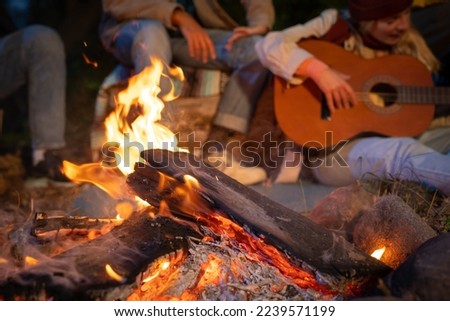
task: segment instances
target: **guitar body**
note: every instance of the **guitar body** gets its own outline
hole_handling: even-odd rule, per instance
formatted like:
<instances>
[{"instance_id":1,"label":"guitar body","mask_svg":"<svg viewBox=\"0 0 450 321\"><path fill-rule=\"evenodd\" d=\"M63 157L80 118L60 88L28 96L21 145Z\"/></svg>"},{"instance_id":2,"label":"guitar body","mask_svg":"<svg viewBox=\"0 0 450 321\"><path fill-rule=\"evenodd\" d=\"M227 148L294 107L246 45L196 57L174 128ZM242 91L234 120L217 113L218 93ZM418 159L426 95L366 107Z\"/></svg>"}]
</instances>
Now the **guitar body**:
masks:
<instances>
[{"instance_id":1,"label":"guitar body","mask_svg":"<svg viewBox=\"0 0 450 321\"><path fill-rule=\"evenodd\" d=\"M308 79L300 85L289 85L282 79L276 76L274 85L275 95L274 103L276 118L281 128L288 137L298 144L307 147L323 148L335 145L341 141L363 134L376 134L386 136L414 136L418 135L428 128L433 118L434 112L434 104L424 101L403 104L402 100L414 99L415 95L408 95L408 86L421 86L432 87L433 83L429 72L421 62L411 56L395 55L372 59L364 59L355 55L332 43L316 40L301 41L301 47L308 51L337 71L350 76L348 81L359 97L357 105L349 109L339 109L327 119L322 115L328 111L321 91L312 80ZM371 99L370 92L387 89L388 94L394 98L383 105ZM397 86L404 88L400 94L396 91Z\"/></svg>"}]
</instances>

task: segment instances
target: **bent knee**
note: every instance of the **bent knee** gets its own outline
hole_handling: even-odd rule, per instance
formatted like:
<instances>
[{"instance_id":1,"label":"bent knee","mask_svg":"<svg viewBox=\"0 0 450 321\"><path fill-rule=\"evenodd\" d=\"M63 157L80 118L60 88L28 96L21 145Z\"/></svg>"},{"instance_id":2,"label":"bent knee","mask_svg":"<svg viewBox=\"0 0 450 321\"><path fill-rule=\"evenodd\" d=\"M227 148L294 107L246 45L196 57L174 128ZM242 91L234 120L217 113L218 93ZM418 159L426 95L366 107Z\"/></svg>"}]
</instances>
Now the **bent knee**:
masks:
<instances>
[{"instance_id":1,"label":"bent knee","mask_svg":"<svg viewBox=\"0 0 450 321\"><path fill-rule=\"evenodd\" d=\"M134 42L138 42L145 43L151 42L158 46L165 45L169 45L169 36L165 27L160 21L152 20L147 20L139 22L139 29L136 34Z\"/></svg>"},{"instance_id":2,"label":"bent knee","mask_svg":"<svg viewBox=\"0 0 450 321\"><path fill-rule=\"evenodd\" d=\"M30 49L36 49L46 51L50 50L55 51L63 52L64 48L62 40L58 33L53 29L49 27L42 25L33 25L24 29L24 35L23 37L25 46L26 46Z\"/></svg>"}]
</instances>

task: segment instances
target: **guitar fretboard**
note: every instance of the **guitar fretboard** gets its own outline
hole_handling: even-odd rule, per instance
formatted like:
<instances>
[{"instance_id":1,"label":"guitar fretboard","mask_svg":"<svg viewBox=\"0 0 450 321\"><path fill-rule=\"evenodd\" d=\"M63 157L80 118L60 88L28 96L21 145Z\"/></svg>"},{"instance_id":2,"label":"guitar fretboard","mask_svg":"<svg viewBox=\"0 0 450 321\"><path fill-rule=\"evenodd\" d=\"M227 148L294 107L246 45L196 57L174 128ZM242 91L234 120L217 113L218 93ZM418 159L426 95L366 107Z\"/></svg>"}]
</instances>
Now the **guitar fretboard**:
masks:
<instances>
[{"instance_id":1,"label":"guitar fretboard","mask_svg":"<svg viewBox=\"0 0 450 321\"><path fill-rule=\"evenodd\" d=\"M396 86L398 93L397 102L401 103L412 104L436 104L440 105L445 104L450 104L450 88L446 87L436 87L414 86Z\"/></svg>"}]
</instances>

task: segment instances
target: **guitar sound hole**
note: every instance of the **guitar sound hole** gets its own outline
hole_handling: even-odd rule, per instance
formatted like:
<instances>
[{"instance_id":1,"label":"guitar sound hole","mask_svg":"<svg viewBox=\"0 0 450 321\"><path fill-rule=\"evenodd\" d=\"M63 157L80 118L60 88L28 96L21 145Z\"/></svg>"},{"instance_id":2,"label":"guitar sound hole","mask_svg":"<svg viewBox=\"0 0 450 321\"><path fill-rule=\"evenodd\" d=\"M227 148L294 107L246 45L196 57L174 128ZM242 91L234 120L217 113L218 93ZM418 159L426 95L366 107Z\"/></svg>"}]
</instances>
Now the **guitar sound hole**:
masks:
<instances>
[{"instance_id":1,"label":"guitar sound hole","mask_svg":"<svg viewBox=\"0 0 450 321\"><path fill-rule=\"evenodd\" d=\"M371 88L369 96L370 101L376 106L382 108L389 107L395 104L397 100L398 93L395 87L389 84L385 83L378 83Z\"/></svg>"}]
</instances>

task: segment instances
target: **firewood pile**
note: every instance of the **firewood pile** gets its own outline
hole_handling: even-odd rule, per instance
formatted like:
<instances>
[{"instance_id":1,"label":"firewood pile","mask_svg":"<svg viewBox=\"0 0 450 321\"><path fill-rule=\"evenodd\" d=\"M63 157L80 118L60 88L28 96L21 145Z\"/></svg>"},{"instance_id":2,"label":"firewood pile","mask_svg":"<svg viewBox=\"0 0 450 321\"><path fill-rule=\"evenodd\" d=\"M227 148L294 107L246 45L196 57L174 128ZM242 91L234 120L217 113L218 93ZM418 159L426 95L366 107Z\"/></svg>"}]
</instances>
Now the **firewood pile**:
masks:
<instances>
[{"instance_id":1,"label":"firewood pile","mask_svg":"<svg viewBox=\"0 0 450 321\"><path fill-rule=\"evenodd\" d=\"M327 198L309 213L302 215L291 211L236 183L213 169L169 166L160 167L150 153L142 153L147 165L140 164L128 178L130 189L150 204L145 210L133 210L129 218L123 221L111 215L97 218L79 216L69 211L61 215L61 211L45 212L41 210L49 203L41 203L36 210L28 212L11 205L0 208L0 298L10 300L221 300L344 300L372 294L381 289L385 295L414 299L447 299L449 295L448 255L441 256L448 250L448 233L439 235L424 228L420 220L413 225L409 224L414 213L394 197L388 199L365 192L354 186L339 190ZM372 244L370 238L379 240L381 235L376 227L391 219L388 214L396 215L395 211L403 213L394 227L382 226L389 231L384 237L391 258L395 244L389 244L389 236L407 223L416 229L394 242L401 242L416 231L422 231L423 240L401 247L403 257L396 256L395 265L381 259L395 271L369 256ZM199 180L199 184L193 191L202 202L187 206L180 196L187 195L185 175L191 175ZM62 200L71 200L76 193L94 194L84 187L77 186L68 188L66 195L59 195ZM173 160L173 154L164 150L155 159ZM342 203L336 208L337 198L344 202L350 201L348 197L360 199L360 203ZM362 247L370 245L363 251L354 247L353 241L360 242ZM171 176L165 185L158 181L165 175ZM221 228L233 225L230 231ZM48 199L48 192L42 195Z\"/></svg>"},{"instance_id":2,"label":"firewood pile","mask_svg":"<svg viewBox=\"0 0 450 321\"><path fill-rule=\"evenodd\" d=\"M201 168L196 170L202 184L187 198L187 185L178 173L174 173L167 186L161 186L159 169L148 166L129 176L128 183L137 194L151 204L143 210L133 210L127 220L108 218L95 219L66 215L50 215L38 212L22 213L22 219L14 212L2 227L2 240L0 294L4 299L72 299L150 299L149 292L156 299L176 297L182 299L282 299L332 299L352 296L374 278L389 271L385 265L357 250L353 246L293 212L261 196L213 169ZM181 261L169 261L170 270L152 271L152 265L167 257L177 257L176 253L184 253ZM160 286L147 282L145 274L159 276L152 279ZM158 275L164 271L170 273L168 281ZM159 156L171 158L174 154L163 151ZM192 202L196 196L204 202ZM169 172L178 168L169 165ZM155 287L160 290L143 291ZM163 188L154 188L153 183Z\"/></svg>"},{"instance_id":3,"label":"firewood pile","mask_svg":"<svg viewBox=\"0 0 450 321\"><path fill-rule=\"evenodd\" d=\"M128 300L164 300L173 299L221 301L228 301L293 300L297 301L308 300L318 300L343 299L339 295L322 293L312 288L304 290L287 277L281 274L279 270L270 265L260 261L253 260L240 250L230 247L229 241L219 242L192 243L189 254L176 270L167 275L156 278L149 282L142 283L128 298ZM150 266L149 270L155 269L159 262L157 261Z\"/></svg>"},{"instance_id":4,"label":"firewood pile","mask_svg":"<svg viewBox=\"0 0 450 321\"><path fill-rule=\"evenodd\" d=\"M184 230L169 247L167 240L162 243L154 235L163 230L162 234L174 233L169 226L173 223L167 219L157 222L141 214L129 219L133 222L127 226L114 220L79 217L48 217L41 213L32 220L15 222L20 228L15 229L9 224L1 229L2 242L10 250L3 254L0 263L0 293L4 299L49 300L67 299L150 300L178 299L191 300L302 300L335 299L340 297L338 292L324 291L325 287L317 285L317 289L302 287L269 263L250 256L232 240L225 237L218 238L210 231L204 230L209 236L201 241L195 232ZM109 261L121 275L115 279L104 274L104 264ZM4 218L10 216L9 222L25 214L11 211L2 213ZM168 259L174 262L170 269L162 270L159 265ZM158 277L145 281L148 276L156 273ZM116 239L121 239L122 246L115 245ZM140 239L136 243L130 240ZM188 239L189 246L184 242Z\"/></svg>"}]
</instances>

